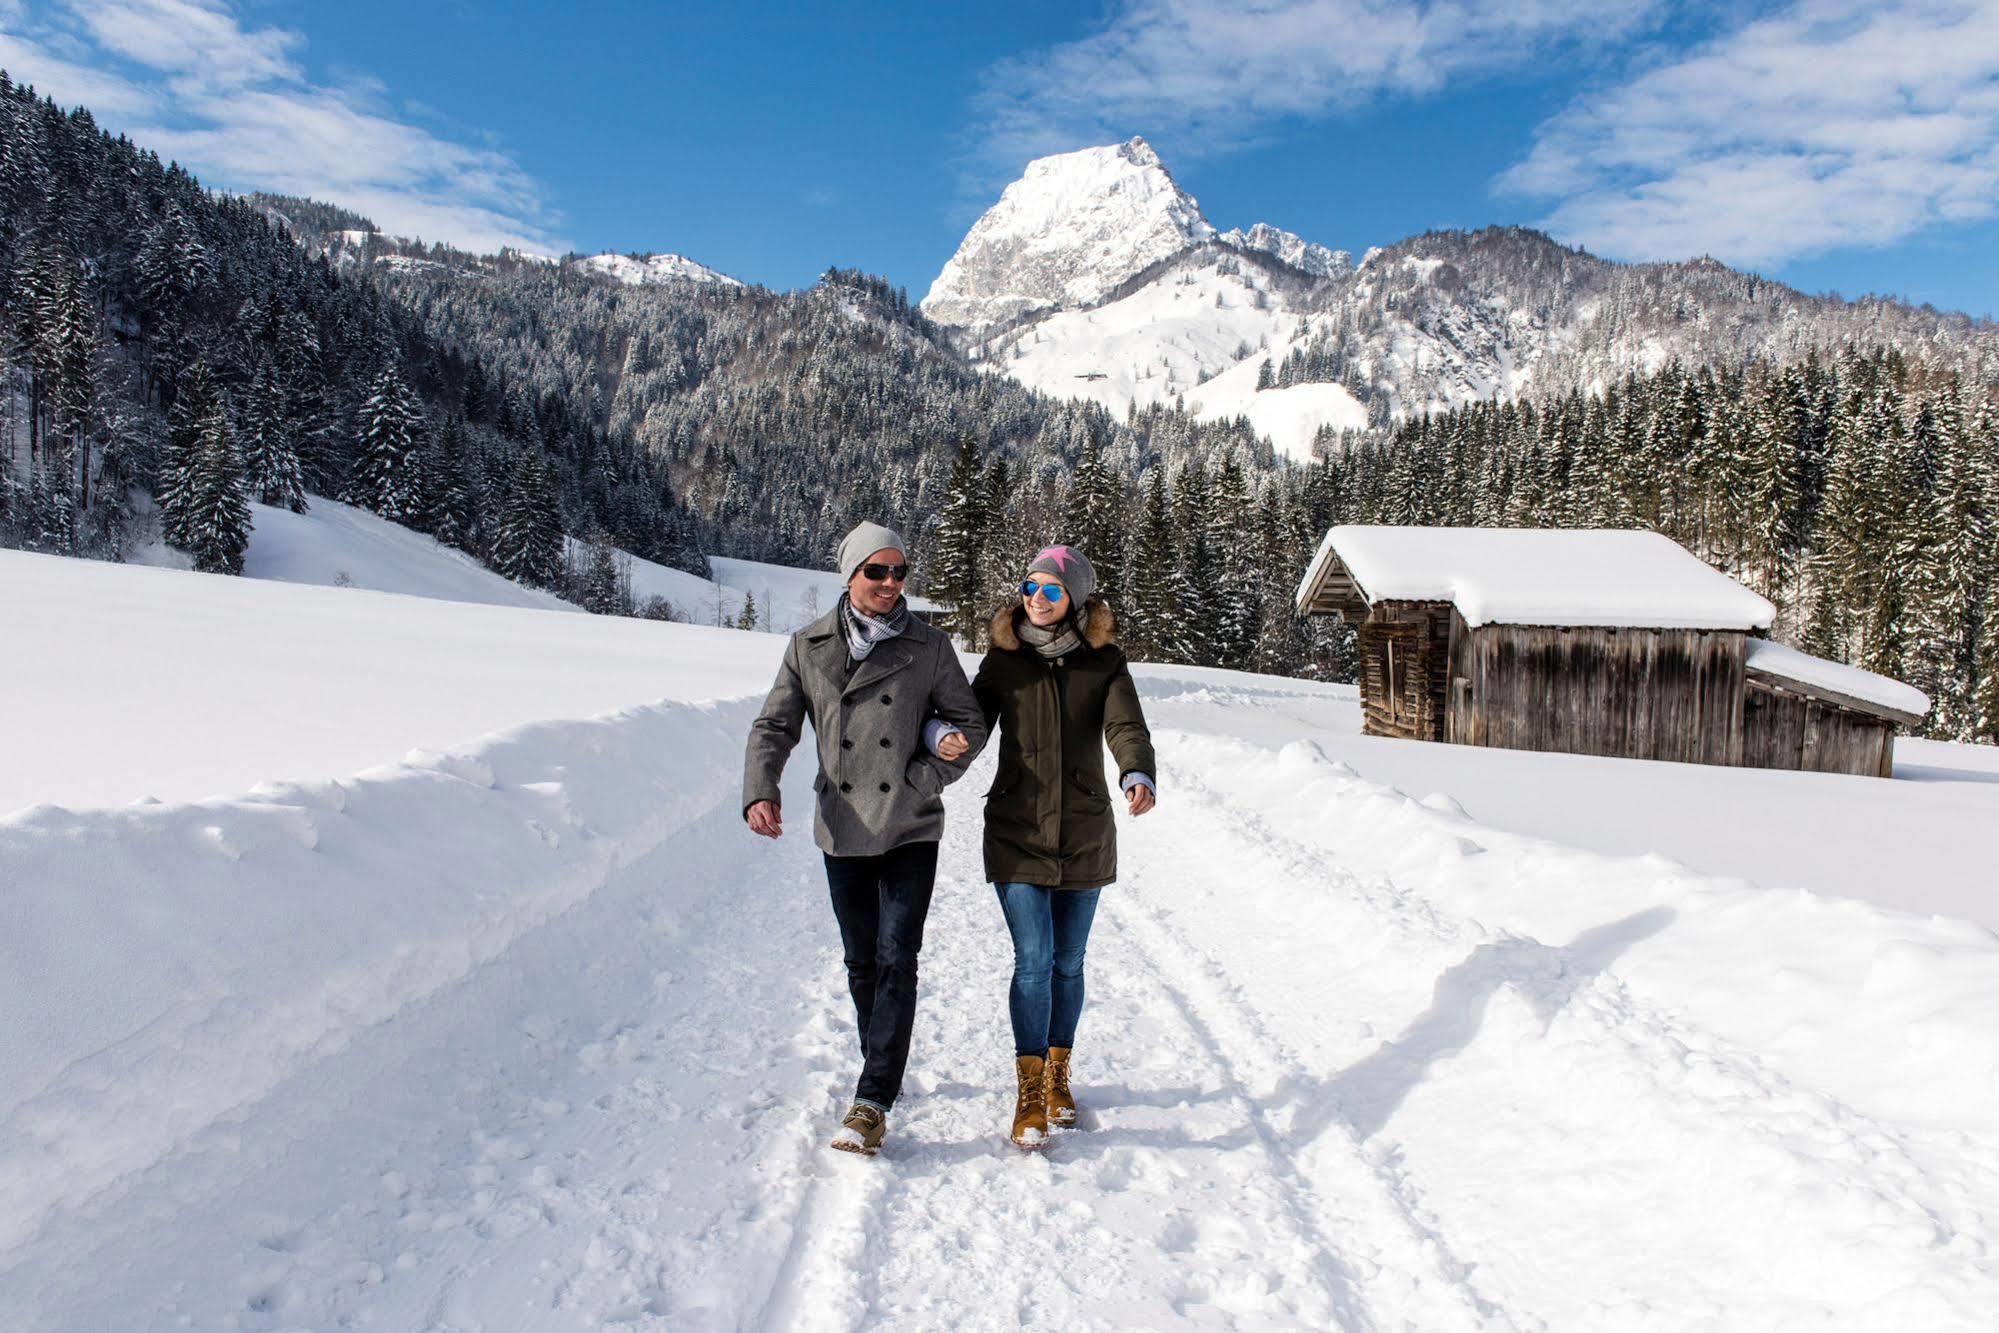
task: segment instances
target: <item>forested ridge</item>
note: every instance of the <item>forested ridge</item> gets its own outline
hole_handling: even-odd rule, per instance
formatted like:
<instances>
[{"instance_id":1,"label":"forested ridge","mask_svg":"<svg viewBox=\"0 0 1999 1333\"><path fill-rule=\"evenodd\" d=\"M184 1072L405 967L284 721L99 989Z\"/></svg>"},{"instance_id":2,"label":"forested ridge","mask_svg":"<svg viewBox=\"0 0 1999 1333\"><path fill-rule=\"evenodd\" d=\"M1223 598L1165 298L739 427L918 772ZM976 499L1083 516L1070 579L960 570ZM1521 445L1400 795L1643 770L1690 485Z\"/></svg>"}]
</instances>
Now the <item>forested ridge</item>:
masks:
<instances>
[{"instance_id":1,"label":"forested ridge","mask_svg":"<svg viewBox=\"0 0 1999 1333\"><path fill-rule=\"evenodd\" d=\"M1296 581L1325 527L1340 522L1657 527L1779 604L1778 638L1914 682L1936 699L1933 735L1999 739L1999 597L1991 528L1999 487L1992 387L1968 372L1961 340L1908 353L1855 338L1799 347L1797 355L1681 364L1546 398L1476 405L1322 441L1314 464L1281 465L1245 421L1204 423L1165 405L1126 413L1050 398L972 365L900 292L874 276L835 268L804 292L685 282L632 288L572 265L391 241L333 203L210 194L179 168L0 78L0 323L8 384L0 543L111 559L157 536L215 571L240 567L252 499L300 508L317 495L345 498L474 553L508 576L564 591L598 610L633 610L595 571L566 567L564 532L700 572L707 553L822 567L841 532L868 517L911 533L920 591L953 607L972 642L1036 545L1066 539L1092 554L1134 657L1345 679L1351 668L1350 631L1291 613ZM366 237L358 253L324 241L342 231Z\"/></svg>"},{"instance_id":2,"label":"forested ridge","mask_svg":"<svg viewBox=\"0 0 1999 1333\"><path fill-rule=\"evenodd\" d=\"M661 467L560 396L538 395L436 336L365 273L344 272L302 248L267 203L208 192L187 172L122 137L101 133L87 109L64 110L0 75L0 354L10 391L2 401L6 467L0 470L0 542L57 553L120 558L136 543L159 538L188 553L197 569L239 570L255 500L302 509L313 494L346 499L471 551L511 577L546 587L564 582L563 532L602 533L625 548L671 563L706 568Z\"/></svg>"}]
</instances>

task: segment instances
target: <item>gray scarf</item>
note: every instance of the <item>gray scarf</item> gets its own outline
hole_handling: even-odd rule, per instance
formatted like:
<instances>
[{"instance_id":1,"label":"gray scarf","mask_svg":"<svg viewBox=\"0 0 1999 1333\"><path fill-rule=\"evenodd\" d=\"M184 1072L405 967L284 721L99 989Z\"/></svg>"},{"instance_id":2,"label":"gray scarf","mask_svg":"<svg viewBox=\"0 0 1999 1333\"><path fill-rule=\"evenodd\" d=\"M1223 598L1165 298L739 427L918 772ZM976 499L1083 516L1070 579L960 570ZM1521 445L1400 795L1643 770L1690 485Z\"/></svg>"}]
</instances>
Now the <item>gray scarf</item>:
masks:
<instances>
[{"instance_id":1,"label":"gray scarf","mask_svg":"<svg viewBox=\"0 0 1999 1333\"><path fill-rule=\"evenodd\" d=\"M865 659L876 645L904 634L909 622L907 599L900 599L886 617L877 618L860 611L843 592L839 605L841 613L839 618L847 643L851 660L857 663Z\"/></svg>"},{"instance_id":2,"label":"gray scarf","mask_svg":"<svg viewBox=\"0 0 1999 1333\"><path fill-rule=\"evenodd\" d=\"M1023 612L1017 620L1017 632L1021 641L1034 648L1043 657L1051 660L1065 656L1081 648L1081 639L1073 619L1066 619L1054 627L1041 627L1034 624Z\"/></svg>"}]
</instances>

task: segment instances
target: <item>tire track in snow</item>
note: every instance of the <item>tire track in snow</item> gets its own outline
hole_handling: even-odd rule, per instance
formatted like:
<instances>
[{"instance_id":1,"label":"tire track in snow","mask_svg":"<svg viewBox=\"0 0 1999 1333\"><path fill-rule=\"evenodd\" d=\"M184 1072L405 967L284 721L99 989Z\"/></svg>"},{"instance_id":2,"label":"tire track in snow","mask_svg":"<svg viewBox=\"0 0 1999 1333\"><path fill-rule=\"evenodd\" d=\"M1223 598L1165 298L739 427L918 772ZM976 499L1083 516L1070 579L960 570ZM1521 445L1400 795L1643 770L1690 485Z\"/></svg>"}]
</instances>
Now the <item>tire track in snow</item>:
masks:
<instances>
[{"instance_id":1,"label":"tire track in snow","mask_svg":"<svg viewBox=\"0 0 1999 1333\"><path fill-rule=\"evenodd\" d=\"M1203 1039L1247 1108L1278 1179L1285 1180L1295 1209L1330 1252L1351 1254L1348 1282L1356 1284L1375 1313L1374 1326L1429 1330L1514 1328L1513 1320L1474 1286L1468 1266L1454 1255L1445 1239L1419 1217L1401 1182L1375 1166L1343 1125L1306 1145L1292 1146L1287 1128L1271 1111L1271 1101L1308 1079L1301 1065L1269 1033L1257 1013L1240 1000L1220 969L1143 904L1144 879L1126 880L1131 892L1112 903L1112 918L1139 941L1145 961Z\"/></svg>"},{"instance_id":2,"label":"tire track in snow","mask_svg":"<svg viewBox=\"0 0 1999 1333\"><path fill-rule=\"evenodd\" d=\"M1806 1214L1833 1212L1869 1236L1865 1249L1905 1249L1914 1272L1939 1248L1961 1257L1951 1301L1957 1310L1990 1309L1999 1299L1999 1277L1978 1238L1988 1231L1977 1198L1991 1198L1992 1163L1977 1154L1955 1158L1962 1175L1942 1175L1925 1163L1904 1132L1889 1128L1820 1089L1800 1086L1756 1054L1631 991L1610 971L1595 967L1580 979L1567 975L1566 950L1488 929L1466 916L1454 921L1432 902L1389 881L1370 882L1354 875L1329 853L1274 827L1263 814L1206 785L1196 773L1165 764L1173 791L1207 809L1207 817L1169 831L1159 848L1179 874L1204 861L1256 882L1279 880L1355 898L1368 914L1389 913L1395 932L1410 943L1461 940L1459 967L1483 954L1492 994L1508 987L1544 1004L1550 1024L1557 1015L1586 1028L1576 1045L1592 1059L1609 1057L1661 1107L1710 1134L1732 1136L1755 1159L1773 1163L1772 1182ZM1258 1014L1222 966L1150 912L1151 922L1194 956L1210 993L1228 998L1255 1030ZM1372 1165L1376 1176L1400 1197L1411 1223L1425 1228L1422 1194L1393 1161ZM1299 1064L1272 1047L1274 1057L1302 1087L1312 1085ZM1803 1139L1817 1143L1816 1153L1800 1152Z\"/></svg>"}]
</instances>

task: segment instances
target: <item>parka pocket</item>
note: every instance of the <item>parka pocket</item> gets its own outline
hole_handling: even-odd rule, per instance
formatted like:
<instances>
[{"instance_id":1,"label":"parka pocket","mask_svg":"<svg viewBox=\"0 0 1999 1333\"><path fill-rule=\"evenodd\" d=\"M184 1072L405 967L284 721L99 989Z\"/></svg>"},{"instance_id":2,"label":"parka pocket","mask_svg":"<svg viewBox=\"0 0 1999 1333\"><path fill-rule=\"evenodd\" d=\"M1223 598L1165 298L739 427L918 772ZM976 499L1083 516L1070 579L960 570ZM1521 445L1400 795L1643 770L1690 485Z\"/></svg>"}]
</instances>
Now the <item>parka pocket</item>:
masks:
<instances>
[{"instance_id":1,"label":"parka pocket","mask_svg":"<svg viewBox=\"0 0 1999 1333\"><path fill-rule=\"evenodd\" d=\"M1109 808L1110 798L1107 792L1090 783L1081 770L1072 768L1068 772L1068 780L1071 787L1089 803L1098 808Z\"/></svg>"}]
</instances>

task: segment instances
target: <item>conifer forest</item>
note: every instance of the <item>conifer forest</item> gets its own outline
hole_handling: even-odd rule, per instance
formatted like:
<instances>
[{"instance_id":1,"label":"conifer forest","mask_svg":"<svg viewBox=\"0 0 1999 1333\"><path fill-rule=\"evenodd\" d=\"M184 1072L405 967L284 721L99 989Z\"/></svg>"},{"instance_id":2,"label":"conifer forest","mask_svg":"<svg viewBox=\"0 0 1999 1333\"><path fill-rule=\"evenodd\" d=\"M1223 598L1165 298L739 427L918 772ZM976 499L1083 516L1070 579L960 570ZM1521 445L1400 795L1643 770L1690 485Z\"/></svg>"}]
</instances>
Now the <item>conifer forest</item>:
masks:
<instances>
[{"instance_id":1,"label":"conifer forest","mask_svg":"<svg viewBox=\"0 0 1999 1333\"><path fill-rule=\"evenodd\" d=\"M0 76L0 459L0 545L114 561L153 541L185 551L197 570L240 572L258 503L303 511L323 496L355 504L468 552L508 578L559 591L596 610L637 610L604 587L608 547L702 574L709 554L820 568L853 522L875 518L911 536L917 591L947 606L970 647L1037 545L1065 540L1091 555L1133 658L1350 680L1351 631L1292 613L1295 586L1326 527L1338 523L1652 527L1777 604L1776 638L1910 682L1933 698L1928 735L1999 742L1999 388L1888 340L1832 338L1798 356L1665 365L1649 373L1321 434L1309 464L1280 460L1244 421L1200 421L1173 405L1113 412L1047 396L972 364L900 291L867 274L835 268L802 292L687 282L633 288L562 263L387 241L337 204L211 192L179 167ZM1274 367L1271 384L1351 373L1338 357ZM598 550L572 564L565 536ZM331 237L365 234L359 254Z\"/></svg>"}]
</instances>

